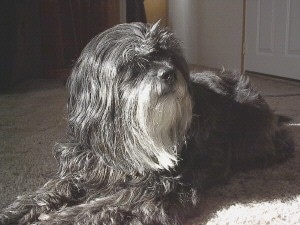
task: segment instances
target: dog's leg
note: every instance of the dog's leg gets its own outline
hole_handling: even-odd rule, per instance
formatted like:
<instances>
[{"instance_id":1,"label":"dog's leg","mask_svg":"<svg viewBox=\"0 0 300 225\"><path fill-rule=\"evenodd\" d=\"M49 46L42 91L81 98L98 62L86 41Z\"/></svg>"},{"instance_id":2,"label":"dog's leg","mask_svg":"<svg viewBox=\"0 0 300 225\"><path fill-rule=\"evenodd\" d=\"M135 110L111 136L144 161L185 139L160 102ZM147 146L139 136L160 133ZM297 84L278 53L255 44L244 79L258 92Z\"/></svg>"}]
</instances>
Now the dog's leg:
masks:
<instances>
[{"instance_id":1,"label":"dog's leg","mask_svg":"<svg viewBox=\"0 0 300 225\"><path fill-rule=\"evenodd\" d=\"M55 180L52 180L48 182L40 189L34 193L18 197L16 201L14 202L0 213L0 225L17 224L27 224L37 220L41 213L45 213L49 211L54 209L58 209L67 203L72 204L76 203L77 200L75 196L79 197L79 192L76 188L74 184L68 180L64 180L59 179Z\"/></svg>"},{"instance_id":2,"label":"dog's leg","mask_svg":"<svg viewBox=\"0 0 300 225\"><path fill-rule=\"evenodd\" d=\"M179 210L166 206L170 204L165 202L147 201L143 203L124 206L113 203L110 207L109 205L103 206L102 200L67 208L49 215L41 215L40 218L45 220L37 223L39 225L63 225L86 224L95 224L118 225L177 225L181 224L181 217ZM183 214L183 209L180 213Z\"/></svg>"},{"instance_id":3,"label":"dog's leg","mask_svg":"<svg viewBox=\"0 0 300 225\"><path fill-rule=\"evenodd\" d=\"M192 202L196 195L196 191L189 186L181 185L174 190L167 193L163 191L167 188L162 186L165 181L161 181L161 183L156 183L156 187L142 184L142 186L137 186L130 188L121 190L106 196L102 196L92 199L85 203L67 207L63 207L58 211L41 214L37 223L40 225L63 225L86 224L126 225L177 225L181 224L183 216L190 212L191 207L196 203Z\"/></svg>"},{"instance_id":4,"label":"dog's leg","mask_svg":"<svg viewBox=\"0 0 300 225\"><path fill-rule=\"evenodd\" d=\"M57 212L52 213L48 214L42 214L40 217L40 221L35 224L42 225L63 225L86 224L94 224L117 225L142 225L143 223L139 221L137 217L132 214L130 206L117 206L116 202L117 200L113 197L109 197L101 199L95 200L85 204L82 204L71 207L64 208ZM114 198L114 202L112 202Z\"/></svg>"}]
</instances>

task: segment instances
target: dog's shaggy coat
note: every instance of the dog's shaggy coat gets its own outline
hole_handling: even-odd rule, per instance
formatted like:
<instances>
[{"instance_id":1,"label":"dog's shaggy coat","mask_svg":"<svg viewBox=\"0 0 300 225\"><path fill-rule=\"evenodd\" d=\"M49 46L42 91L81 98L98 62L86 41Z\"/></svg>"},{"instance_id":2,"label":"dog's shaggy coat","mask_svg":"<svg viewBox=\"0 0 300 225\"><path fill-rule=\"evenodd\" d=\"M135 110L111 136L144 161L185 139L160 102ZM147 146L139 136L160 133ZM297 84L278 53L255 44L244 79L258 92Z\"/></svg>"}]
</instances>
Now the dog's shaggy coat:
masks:
<instances>
[{"instance_id":1,"label":"dog's shaggy coat","mask_svg":"<svg viewBox=\"0 0 300 225\"><path fill-rule=\"evenodd\" d=\"M244 169L254 166L262 166L285 159L293 153L293 142L284 125L287 118L275 115L256 90L252 88L247 77L225 72L221 73L205 72L191 75L179 44L173 33L157 24L153 25L138 23L118 25L98 35L86 46L74 67L68 85L70 93L68 105L68 139L65 143L57 144L55 152L59 165L58 175L33 194L18 197L16 201L0 213L0 224L95 225L100 224L120 225L159 224L173 225L180 224L188 212L197 205L203 189L227 177L230 172L240 168Z\"/></svg>"}]
</instances>

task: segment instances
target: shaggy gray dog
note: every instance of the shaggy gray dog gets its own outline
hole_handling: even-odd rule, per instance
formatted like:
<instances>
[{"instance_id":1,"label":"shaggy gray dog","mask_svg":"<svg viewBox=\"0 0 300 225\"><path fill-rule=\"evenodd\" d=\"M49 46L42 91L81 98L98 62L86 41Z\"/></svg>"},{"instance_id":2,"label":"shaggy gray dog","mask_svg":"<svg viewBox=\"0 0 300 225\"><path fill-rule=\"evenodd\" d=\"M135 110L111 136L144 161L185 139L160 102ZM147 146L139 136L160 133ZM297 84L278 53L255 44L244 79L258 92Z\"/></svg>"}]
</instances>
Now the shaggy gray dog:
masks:
<instances>
[{"instance_id":1,"label":"shaggy gray dog","mask_svg":"<svg viewBox=\"0 0 300 225\"><path fill-rule=\"evenodd\" d=\"M70 93L68 105L68 140L56 146L56 157L59 163L59 170L56 176L33 194L20 197L0 214L0 224L91 225L101 224L110 225L124 225L157 224L172 225L181 224L185 216L197 205L202 190L215 183L223 180L234 170L266 165L283 160L293 154L293 142L284 125L287 118L275 115L256 90L252 88L247 77L224 72L219 74L207 72L190 75L188 67L179 44L173 33L157 24L147 25L140 23L118 25L98 35L86 46L73 69L68 85Z\"/></svg>"}]
</instances>

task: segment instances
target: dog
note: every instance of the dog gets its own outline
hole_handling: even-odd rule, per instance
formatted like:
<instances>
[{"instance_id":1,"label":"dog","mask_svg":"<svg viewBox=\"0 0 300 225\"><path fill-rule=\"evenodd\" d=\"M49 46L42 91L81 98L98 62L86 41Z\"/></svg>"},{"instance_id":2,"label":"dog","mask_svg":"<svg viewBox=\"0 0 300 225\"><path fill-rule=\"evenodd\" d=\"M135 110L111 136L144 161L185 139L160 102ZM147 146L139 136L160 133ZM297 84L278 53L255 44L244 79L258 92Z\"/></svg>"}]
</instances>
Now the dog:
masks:
<instances>
[{"instance_id":1,"label":"dog","mask_svg":"<svg viewBox=\"0 0 300 225\"><path fill-rule=\"evenodd\" d=\"M274 114L259 92L254 89L246 76L227 72L204 72L191 74L179 42L172 31L157 24L130 23L117 25L96 36L87 44L73 68L68 84L69 91L67 140L55 146L55 156L58 161L59 168L56 176L33 194L22 196L0 213L0 224L79 225L103 224L108 225L139 225L143 224L168 225L181 224L186 216L196 207L204 190L217 183L226 180L234 171L248 169L256 166L263 167L285 160L293 155L293 140L286 126L288 118Z\"/></svg>"}]
</instances>

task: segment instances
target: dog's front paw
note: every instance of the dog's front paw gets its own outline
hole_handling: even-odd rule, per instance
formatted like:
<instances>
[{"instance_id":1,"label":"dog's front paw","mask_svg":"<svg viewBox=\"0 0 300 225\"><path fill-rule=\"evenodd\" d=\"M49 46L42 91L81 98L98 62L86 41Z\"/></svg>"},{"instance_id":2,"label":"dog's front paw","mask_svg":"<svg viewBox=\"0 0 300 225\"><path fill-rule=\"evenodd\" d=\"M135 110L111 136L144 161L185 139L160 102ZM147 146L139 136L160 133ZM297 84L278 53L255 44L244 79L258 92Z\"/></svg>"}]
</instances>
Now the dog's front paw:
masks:
<instances>
[{"instance_id":1,"label":"dog's front paw","mask_svg":"<svg viewBox=\"0 0 300 225\"><path fill-rule=\"evenodd\" d=\"M18 221L21 216L22 216L22 212L20 211L15 210L8 208L1 212L0 213L0 225L13 225L18 224Z\"/></svg>"},{"instance_id":2,"label":"dog's front paw","mask_svg":"<svg viewBox=\"0 0 300 225\"><path fill-rule=\"evenodd\" d=\"M6 217L4 214L0 213L0 225L9 224L8 221L7 215Z\"/></svg>"}]
</instances>

